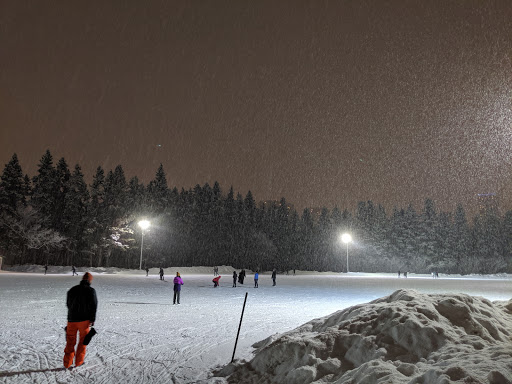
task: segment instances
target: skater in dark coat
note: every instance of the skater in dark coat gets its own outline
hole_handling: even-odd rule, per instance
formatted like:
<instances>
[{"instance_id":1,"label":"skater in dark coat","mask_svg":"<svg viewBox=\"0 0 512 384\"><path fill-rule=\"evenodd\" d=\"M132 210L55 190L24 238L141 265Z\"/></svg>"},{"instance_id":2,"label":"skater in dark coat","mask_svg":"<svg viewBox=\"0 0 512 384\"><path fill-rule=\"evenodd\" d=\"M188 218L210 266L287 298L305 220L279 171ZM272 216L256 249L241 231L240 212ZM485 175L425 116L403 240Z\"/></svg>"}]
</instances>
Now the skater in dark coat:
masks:
<instances>
[{"instance_id":1,"label":"skater in dark coat","mask_svg":"<svg viewBox=\"0 0 512 384\"><path fill-rule=\"evenodd\" d=\"M76 272L76 269L73 265L72 267L72 273L73 277L75 274L78 275Z\"/></svg>"},{"instance_id":2,"label":"skater in dark coat","mask_svg":"<svg viewBox=\"0 0 512 384\"><path fill-rule=\"evenodd\" d=\"M276 269L273 269L273 271L271 277L273 281L273 286L277 285L276 284L276 276L277 274Z\"/></svg>"},{"instance_id":3,"label":"skater in dark coat","mask_svg":"<svg viewBox=\"0 0 512 384\"><path fill-rule=\"evenodd\" d=\"M146 273L146 276L148 276L149 270L150 269L146 267L145 269Z\"/></svg>"},{"instance_id":4,"label":"skater in dark coat","mask_svg":"<svg viewBox=\"0 0 512 384\"><path fill-rule=\"evenodd\" d=\"M79 285L72 287L67 293L68 320L66 330L66 344L63 362L65 368L69 368L73 362L75 355L75 348L77 333L79 333L79 340L76 352L75 366L79 366L83 364L86 352L86 347L83 343L86 336L90 332L90 327L94 325L97 307L97 298L95 290L90 286L93 278L91 274L86 271Z\"/></svg>"},{"instance_id":5,"label":"skater in dark coat","mask_svg":"<svg viewBox=\"0 0 512 384\"><path fill-rule=\"evenodd\" d=\"M163 268L160 268L160 273L159 271L160 279L160 280L164 280L164 273Z\"/></svg>"},{"instance_id":6,"label":"skater in dark coat","mask_svg":"<svg viewBox=\"0 0 512 384\"><path fill-rule=\"evenodd\" d=\"M46 275L48 269L48 265L45 265L44 269L45 269L44 275Z\"/></svg>"},{"instance_id":7,"label":"skater in dark coat","mask_svg":"<svg viewBox=\"0 0 512 384\"><path fill-rule=\"evenodd\" d=\"M178 273L177 271L176 276L173 281L174 285L174 289L173 304L180 304L180 298L181 286L184 284L182 279L180 276L179 271Z\"/></svg>"},{"instance_id":8,"label":"skater in dark coat","mask_svg":"<svg viewBox=\"0 0 512 384\"><path fill-rule=\"evenodd\" d=\"M246 275L245 269L242 269L240 273L240 283L243 284L244 284L244 280Z\"/></svg>"},{"instance_id":9,"label":"skater in dark coat","mask_svg":"<svg viewBox=\"0 0 512 384\"><path fill-rule=\"evenodd\" d=\"M237 275L236 271L233 271L233 283L232 287L236 287L237 279L238 276Z\"/></svg>"}]
</instances>

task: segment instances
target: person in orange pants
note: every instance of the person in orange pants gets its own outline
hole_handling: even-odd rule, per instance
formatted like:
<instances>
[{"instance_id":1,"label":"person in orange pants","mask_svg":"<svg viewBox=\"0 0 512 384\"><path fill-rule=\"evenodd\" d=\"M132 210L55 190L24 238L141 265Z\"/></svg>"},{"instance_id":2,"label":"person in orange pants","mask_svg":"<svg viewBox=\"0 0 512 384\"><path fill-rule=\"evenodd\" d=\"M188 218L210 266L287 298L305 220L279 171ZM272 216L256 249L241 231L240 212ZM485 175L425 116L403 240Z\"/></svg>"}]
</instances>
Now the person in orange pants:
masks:
<instances>
[{"instance_id":1,"label":"person in orange pants","mask_svg":"<svg viewBox=\"0 0 512 384\"><path fill-rule=\"evenodd\" d=\"M83 343L85 337L89 332L91 327L94 323L96 317L97 299L95 290L90 286L92 279L92 275L87 272L84 275L80 284L73 287L67 292L68 321L66 329L66 344L63 362L65 368L69 368L75 359L75 366L81 366L84 362L86 351L86 347ZM76 359L75 356L75 350L77 331L79 334L79 340L76 352Z\"/></svg>"},{"instance_id":2,"label":"person in orange pants","mask_svg":"<svg viewBox=\"0 0 512 384\"><path fill-rule=\"evenodd\" d=\"M66 328L66 342L64 361L64 367L69 368L72 364L73 360L75 356L75 349L77 334L79 331L79 341L78 345L76 349L76 358L75 365L78 366L82 365L84 361L86 352L86 347L83 343L85 336L89 333L90 327L91 322L87 320L80 322L69 322Z\"/></svg>"}]
</instances>

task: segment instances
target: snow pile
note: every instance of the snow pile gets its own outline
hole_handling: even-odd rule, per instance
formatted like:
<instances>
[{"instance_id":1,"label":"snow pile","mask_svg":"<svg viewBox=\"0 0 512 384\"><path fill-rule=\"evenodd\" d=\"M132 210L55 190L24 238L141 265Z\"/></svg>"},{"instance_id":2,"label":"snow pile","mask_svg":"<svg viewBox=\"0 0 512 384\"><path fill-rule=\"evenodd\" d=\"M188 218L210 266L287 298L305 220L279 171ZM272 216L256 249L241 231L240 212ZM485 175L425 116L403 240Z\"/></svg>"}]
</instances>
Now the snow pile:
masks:
<instances>
[{"instance_id":1,"label":"snow pile","mask_svg":"<svg viewBox=\"0 0 512 384\"><path fill-rule=\"evenodd\" d=\"M253 345L257 349L253 360L228 365L215 374L219 377L226 377L229 383L275 383L302 384L316 382L349 383L448 383L452 382L469 383L512 383L512 301L491 303L488 299L461 294L422 294L416 291L401 289L388 296L363 304L354 306L322 318L316 319L278 337L271 337Z\"/></svg>"}]
</instances>

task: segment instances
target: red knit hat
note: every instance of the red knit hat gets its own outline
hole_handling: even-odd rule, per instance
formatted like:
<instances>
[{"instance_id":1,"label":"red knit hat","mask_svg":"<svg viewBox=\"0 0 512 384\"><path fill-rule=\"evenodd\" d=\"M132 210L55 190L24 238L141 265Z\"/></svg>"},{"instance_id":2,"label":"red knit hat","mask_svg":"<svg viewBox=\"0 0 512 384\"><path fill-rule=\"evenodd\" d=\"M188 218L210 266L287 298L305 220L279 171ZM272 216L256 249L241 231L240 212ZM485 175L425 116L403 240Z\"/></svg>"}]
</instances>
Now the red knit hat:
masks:
<instances>
[{"instance_id":1,"label":"red knit hat","mask_svg":"<svg viewBox=\"0 0 512 384\"><path fill-rule=\"evenodd\" d=\"M88 272L86 272L83 276L82 280L87 280L90 284L93 278L92 274L91 274Z\"/></svg>"}]
</instances>

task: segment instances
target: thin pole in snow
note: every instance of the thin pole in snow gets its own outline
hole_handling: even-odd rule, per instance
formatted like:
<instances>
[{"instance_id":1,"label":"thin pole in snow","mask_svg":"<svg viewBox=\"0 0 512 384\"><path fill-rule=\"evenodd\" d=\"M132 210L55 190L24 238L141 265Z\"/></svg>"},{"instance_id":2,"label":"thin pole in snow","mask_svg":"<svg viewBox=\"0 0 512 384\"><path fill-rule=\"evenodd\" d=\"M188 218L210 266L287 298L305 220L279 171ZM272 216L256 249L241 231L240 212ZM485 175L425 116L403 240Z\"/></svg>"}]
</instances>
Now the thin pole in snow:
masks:
<instances>
[{"instance_id":1,"label":"thin pole in snow","mask_svg":"<svg viewBox=\"0 0 512 384\"><path fill-rule=\"evenodd\" d=\"M139 269L141 270L142 264L143 246L144 234L144 231L142 231L142 237L141 246L140 261L140 265Z\"/></svg>"},{"instance_id":2,"label":"thin pole in snow","mask_svg":"<svg viewBox=\"0 0 512 384\"><path fill-rule=\"evenodd\" d=\"M346 244L346 250L347 266L347 273L349 273L349 264L348 249L348 241Z\"/></svg>"},{"instance_id":3,"label":"thin pole in snow","mask_svg":"<svg viewBox=\"0 0 512 384\"><path fill-rule=\"evenodd\" d=\"M245 308L248 292L246 292L244 302L242 311L239 325L236 339L233 353L231 363L234 361L235 353L239 336L240 331Z\"/></svg>"}]
</instances>

